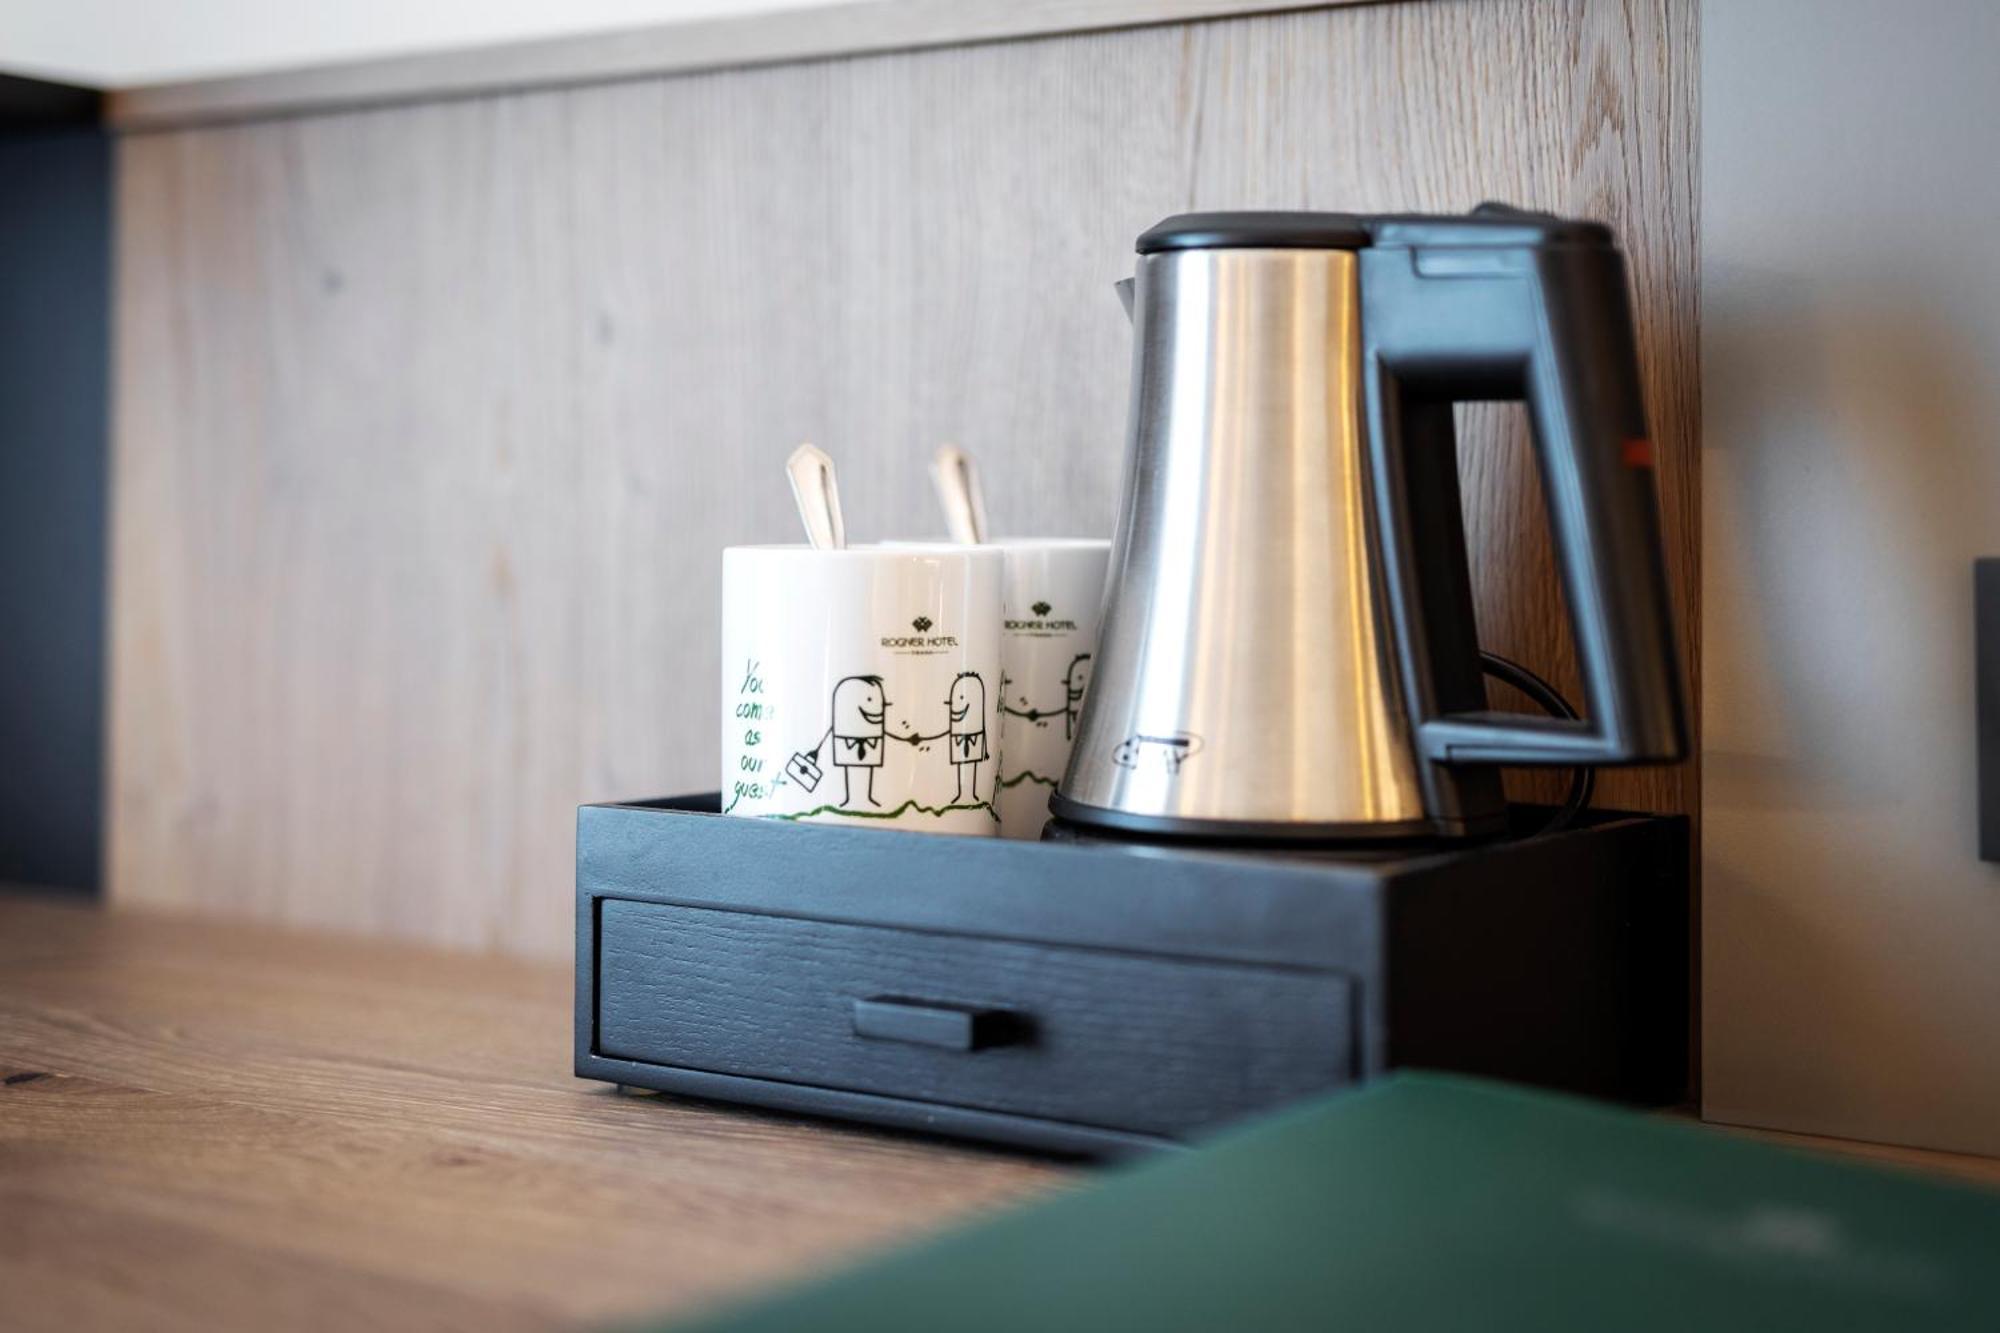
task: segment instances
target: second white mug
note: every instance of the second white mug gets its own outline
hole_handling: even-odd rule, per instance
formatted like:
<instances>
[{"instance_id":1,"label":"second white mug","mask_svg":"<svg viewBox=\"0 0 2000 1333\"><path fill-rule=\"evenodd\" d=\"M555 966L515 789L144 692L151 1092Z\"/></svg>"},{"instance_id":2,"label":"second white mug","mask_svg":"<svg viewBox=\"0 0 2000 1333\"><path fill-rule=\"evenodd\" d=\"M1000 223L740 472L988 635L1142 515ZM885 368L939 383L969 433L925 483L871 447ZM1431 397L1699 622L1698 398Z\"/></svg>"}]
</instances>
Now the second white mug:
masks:
<instances>
[{"instance_id":1,"label":"second white mug","mask_svg":"<svg viewBox=\"0 0 2000 1333\"><path fill-rule=\"evenodd\" d=\"M1111 543L1100 539L1018 539L995 542L1005 559L1000 650L1001 685L999 702L1001 770L996 798L1002 837L1038 839L1048 818L1048 797L1063 776L1091 671Z\"/></svg>"}]
</instances>

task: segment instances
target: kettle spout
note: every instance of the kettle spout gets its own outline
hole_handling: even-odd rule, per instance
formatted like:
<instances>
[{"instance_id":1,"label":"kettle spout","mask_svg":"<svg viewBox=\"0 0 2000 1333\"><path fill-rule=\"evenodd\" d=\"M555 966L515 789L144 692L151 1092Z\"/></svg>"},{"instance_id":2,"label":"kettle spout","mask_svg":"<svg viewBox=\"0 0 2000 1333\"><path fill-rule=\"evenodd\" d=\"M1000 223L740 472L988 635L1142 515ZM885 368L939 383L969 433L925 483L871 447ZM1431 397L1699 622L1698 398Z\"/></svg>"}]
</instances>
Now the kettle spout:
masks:
<instances>
[{"instance_id":1,"label":"kettle spout","mask_svg":"<svg viewBox=\"0 0 2000 1333\"><path fill-rule=\"evenodd\" d=\"M1135 278L1127 277L1116 282L1114 286L1129 321L1134 317L1135 284Z\"/></svg>"}]
</instances>

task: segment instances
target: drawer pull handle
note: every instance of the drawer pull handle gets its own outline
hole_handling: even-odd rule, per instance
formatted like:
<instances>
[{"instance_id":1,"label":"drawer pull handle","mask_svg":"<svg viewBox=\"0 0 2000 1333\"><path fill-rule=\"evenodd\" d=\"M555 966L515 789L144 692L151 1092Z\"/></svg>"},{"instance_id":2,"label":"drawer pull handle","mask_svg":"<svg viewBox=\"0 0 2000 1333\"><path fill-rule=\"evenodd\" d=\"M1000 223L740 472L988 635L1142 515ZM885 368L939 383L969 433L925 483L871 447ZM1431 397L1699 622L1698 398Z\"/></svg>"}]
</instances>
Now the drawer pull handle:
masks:
<instances>
[{"instance_id":1,"label":"drawer pull handle","mask_svg":"<svg viewBox=\"0 0 2000 1333\"><path fill-rule=\"evenodd\" d=\"M853 1001L853 1030L859 1038L900 1042L945 1050L969 1052L1021 1043L1030 1035L1031 1027L1025 1016L1008 1010L887 996L877 996Z\"/></svg>"}]
</instances>

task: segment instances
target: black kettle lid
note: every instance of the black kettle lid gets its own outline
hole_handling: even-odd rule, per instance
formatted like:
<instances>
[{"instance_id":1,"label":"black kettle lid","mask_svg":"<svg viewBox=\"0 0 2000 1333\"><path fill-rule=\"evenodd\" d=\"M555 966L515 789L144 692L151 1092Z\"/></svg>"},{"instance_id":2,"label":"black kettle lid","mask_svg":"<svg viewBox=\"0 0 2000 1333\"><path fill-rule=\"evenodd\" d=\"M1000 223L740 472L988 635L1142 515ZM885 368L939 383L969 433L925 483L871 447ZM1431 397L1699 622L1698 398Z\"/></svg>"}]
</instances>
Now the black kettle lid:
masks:
<instances>
[{"instance_id":1,"label":"black kettle lid","mask_svg":"<svg viewBox=\"0 0 2000 1333\"><path fill-rule=\"evenodd\" d=\"M1245 248L1348 249L1376 247L1612 245L1611 231L1605 224L1517 208L1503 203L1487 202L1464 214L1362 214L1286 211L1215 212L1179 214L1164 219L1140 235L1136 247L1139 254L1192 249Z\"/></svg>"},{"instance_id":2,"label":"black kettle lid","mask_svg":"<svg viewBox=\"0 0 2000 1333\"><path fill-rule=\"evenodd\" d=\"M1136 249L1140 254L1189 249L1234 248L1357 249L1371 245L1371 237L1362 217L1351 214L1295 211L1193 212L1167 217L1139 236Z\"/></svg>"}]
</instances>

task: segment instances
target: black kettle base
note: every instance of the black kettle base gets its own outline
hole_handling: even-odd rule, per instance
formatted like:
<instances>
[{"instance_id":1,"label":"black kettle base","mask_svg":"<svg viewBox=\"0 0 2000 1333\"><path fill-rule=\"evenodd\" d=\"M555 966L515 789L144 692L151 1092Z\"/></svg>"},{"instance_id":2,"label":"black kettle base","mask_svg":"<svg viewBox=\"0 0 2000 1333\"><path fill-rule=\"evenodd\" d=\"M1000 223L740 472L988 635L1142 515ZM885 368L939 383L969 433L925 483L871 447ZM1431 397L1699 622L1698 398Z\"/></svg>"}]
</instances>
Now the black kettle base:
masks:
<instances>
[{"instance_id":1,"label":"black kettle base","mask_svg":"<svg viewBox=\"0 0 2000 1333\"><path fill-rule=\"evenodd\" d=\"M1056 792L1048 798L1052 818L1041 836L1045 842L1132 841L1260 849L1331 850L1407 850L1425 844L1456 847L1509 837L1515 823L1505 810L1485 819L1461 821L1428 818L1408 821L1337 824L1273 821L1215 820L1139 815L1096 807L1069 799Z\"/></svg>"}]
</instances>

